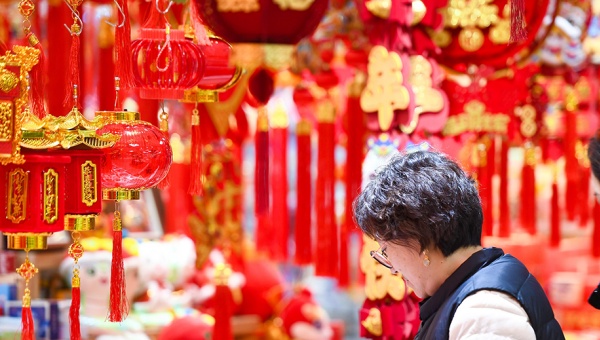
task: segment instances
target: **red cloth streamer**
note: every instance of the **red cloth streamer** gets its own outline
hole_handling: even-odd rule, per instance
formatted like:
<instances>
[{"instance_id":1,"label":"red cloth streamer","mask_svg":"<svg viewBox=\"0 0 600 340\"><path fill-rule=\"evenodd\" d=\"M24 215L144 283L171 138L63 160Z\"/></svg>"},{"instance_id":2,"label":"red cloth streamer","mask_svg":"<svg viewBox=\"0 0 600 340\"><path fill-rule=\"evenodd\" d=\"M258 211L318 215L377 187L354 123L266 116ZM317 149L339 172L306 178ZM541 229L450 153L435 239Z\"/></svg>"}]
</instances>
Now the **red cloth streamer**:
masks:
<instances>
[{"instance_id":1,"label":"red cloth streamer","mask_svg":"<svg viewBox=\"0 0 600 340\"><path fill-rule=\"evenodd\" d=\"M579 161L576 157L577 138L577 116L575 112L567 110L565 113L565 127L564 146L565 168L566 183L565 190L565 208L567 220L574 221L576 216L578 201L577 202L579 183Z\"/></svg>"},{"instance_id":2,"label":"red cloth streamer","mask_svg":"<svg viewBox=\"0 0 600 340\"><path fill-rule=\"evenodd\" d=\"M560 213L558 193L558 186L555 178L552 184L551 209L551 222L550 239L550 243L551 247L558 247L560 243L561 236L560 225Z\"/></svg>"},{"instance_id":3,"label":"red cloth streamer","mask_svg":"<svg viewBox=\"0 0 600 340\"><path fill-rule=\"evenodd\" d=\"M81 340L80 323L80 288L78 282L77 284L73 283L72 292L71 304L69 312L70 324L70 340Z\"/></svg>"},{"instance_id":4,"label":"red cloth streamer","mask_svg":"<svg viewBox=\"0 0 600 340\"><path fill-rule=\"evenodd\" d=\"M349 274L348 243L350 242L349 237L353 231L357 231L358 229L353 216L353 202L361 189L362 179L362 164L364 157L364 151L365 115L360 106L360 92L356 93L349 93L347 100L346 117L346 134L347 138L346 153L345 180L346 184L345 207L345 217L341 232L340 253L339 257L340 261L339 268L340 272L338 280L340 286L345 287L349 284L350 279Z\"/></svg>"},{"instance_id":5,"label":"red cloth streamer","mask_svg":"<svg viewBox=\"0 0 600 340\"><path fill-rule=\"evenodd\" d=\"M79 69L80 45L80 38L77 34L71 33L72 39L69 59L68 74L65 91L65 97L63 102L64 106L69 107L79 107L79 93L82 93L79 85L80 81Z\"/></svg>"},{"instance_id":6,"label":"red cloth streamer","mask_svg":"<svg viewBox=\"0 0 600 340\"><path fill-rule=\"evenodd\" d=\"M500 161L499 174L500 178L499 189L499 211L500 215L499 218L499 237L510 237L510 225L511 221L508 188L509 184L508 171L508 159L509 143L507 138L503 138L501 144Z\"/></svg>"},{"instance_id":7,"label":"red cloth streamer","mask_svg":"<svg viewBox=\"0 0 600 340\"><path fill-rule=\"evenodd\" d=\"M511 0L511 6L510 27L511 27L509 43L516 43L524 41L527 39L527 34L525 18L525 0Z\"/></svg>"},{"instance_id":8,"label":"red cloth streamer","mask_svg":"<svg viewBox=\"0 0 600 340\"><path fill-rule=\"evenodd\" d=\"M134 81L132 73L131 35L128 5L128 0L119 0L118 3L122 9L125 17L121 19L123 23L122 27L117 26L115 29L115 75L120 78L120 90L124 92L129 89L134 87ZM120 108L120 99L118 102Z\"/></svg>"},{"instance_id":9,"label":"red cloth streamer","mask_svg":"<svg viewBox=\"0 0 600 340\"><path fill-rule=\"evenodd\" d=\"M594 201L593 214L594 220L594 224L592 236L592 243L591 247L592 251L592 256L595 258L600 258L600 205L595 198Z\"/></svg>"},{"instance_id":10,"label":"red cloth streamer","mask_svg":"<svg viewBox=\"0 0 600 340\"><path fill-rule=\"evenodd\" d=\"M31 69L30 86L31 89L29 95L32 111L37 117L42 118L46 115L45 100L45 62L46 64L44 50L42 44L33 32L29 32L27 35L27 39L30 45L40 51L39 60L37 64Z\"/></svg>"},{"instance_id":11,"label":"red cloth streamer","mask_svg":"<svg viewBox=\"0 0 600 340\"><path fill-rule=\"evenodd\" d=\"M489 157L490 153L493 153L493 142L490 138L486 138L479 143L478 155L479 161L478 173L479 191L482 203L483 213L483 224L482 226L483 236L492 236L493 232L493 213L492 190L492 179L494 164L492 163L493 157Z\"/></svg>"},{"instance_id":12,"label":"red cloth streamer","mask_svg":"<svg viewBox=\"0 0 600 340\"><path fill-rule=\"evenodd\" d=\"M287 168L287 127L274 127L271 131L272 135L271 146L273 154L277 156L272 159L271 177L272 181L272 193L273 197L271 213L272 219L276 224L274 229L275 255L275 260L286 261L288 256L289 222L287 195L288 193Z\"/></svg>"},{"instance_id":13,"label":"red cloth streamer","mask_svg":"<svg viewBox=\"0 0 600 340\"><path fill-rule=\"evenodd\" d=\"M536 235L536 212L535 189L535 150L533 146L525 146L525 158L522 170L520 200L521 204L520 211L520 218L521 226L532 235Z\"/></svg>"},{"instance_id":14,"label":"red cloth streamer","mask_svg":"<svg viewBox=\"0 0 600 340\"><path fill-rule=\"evenodd\" d=\"M578 193L578 202L577 206L579 215L579 226L583 228L587 227L589 221L590 215L589 197L590 193L590 176L591 174L589 165L582 164L580 167L579 188Z\"/></svg>"},{"instance_id":15,"label":"red cloth streamer","mask_svg":"<svg viewBox=\"0 0 600 340\"><path fill-rule=\"evenodd\" d=\"M318 171L316 187L316 198L317 234L315 268L315 275L320 276L338 277L339 272L338 267L338 248L339 237L335 218L334 193L335 180L334 173L335 169L334 150L334 110L330 103L321 103L319 110L319 114L318 133L319 137L318 144Z\"/></svg>"},{"instance_id":16,"label":"red cloth streamer","mask_svg":"<svg viewBox=\"0 0 600 340\"><path fill-rule=\"evenodd\" d=\"M212 338L226 340L233 339L231 323L231 317L233 313L233 296L228 286L224 284L216 284L215 301L218 301L215 307L215 316L214 314L215 321Z\"/></svg>"},{"instance_id":17,"label":"red cloth streamer","mask_svg":"<svg viewBox=\"0 0 600 340\"><path fill-rule=\"evenodd\" d=\"M21 340L35 340L35 336L34 323L32 312L30 305L22 307L22 327Z\"/></svg>"},{"instance_id":18,"label":"red cloth streamer","mask_svg":"<svg viewBox=\"0 0 600 340\"><path fill-rule=\"evenodd\" d=\"M311 127L309 122L305 120L301 120L297 125L297 204L295 218L295 264L304 265L312 263L312 235L311 231L312 227L311 190Z\"/></svg>"},{"instance_id":19,"label":"red cloth streamer","mask_svg":"<svg viewBox=\"0 0 600 340\"><path fill-rule=\"evenodd\" d=\"M265 106L261 106L259 110L257 121L257 128L255 136L255 150L256 154L255 169L255 208L256 214L266 214L269 210L269 141L268 120Z\"/></svg>"},{"instance_id":20,"label":"red cloth streamer","mask_svg":"<svg viewBox=\"0 0 600 340\"><path fill-rule=\"evenodd\" d=\"M193 195L203 195L203 185L202 181L203 175L203 155L201 134L200 119L197 109L194 109L194 112L192 116L192 127L191 156L190 165L191 169L190 178L190 184L188 190L189 193Z\"/></svg>"},{"instance_id":21,"label":"red cloth streamer","mask_svg":"<svg viewBox=\"0 0 600 340\"><path fill-rule=\"evenodd\" d=\"M128 314L129 308L126 293L126 284L124 274L124 269L122 247L122 234L120 214L117 210L115 214L113 229L113 244L111 270L110 297L110 303L108 320L112 322L120 322L124 320Z\"/></svg>"}]
</instances>

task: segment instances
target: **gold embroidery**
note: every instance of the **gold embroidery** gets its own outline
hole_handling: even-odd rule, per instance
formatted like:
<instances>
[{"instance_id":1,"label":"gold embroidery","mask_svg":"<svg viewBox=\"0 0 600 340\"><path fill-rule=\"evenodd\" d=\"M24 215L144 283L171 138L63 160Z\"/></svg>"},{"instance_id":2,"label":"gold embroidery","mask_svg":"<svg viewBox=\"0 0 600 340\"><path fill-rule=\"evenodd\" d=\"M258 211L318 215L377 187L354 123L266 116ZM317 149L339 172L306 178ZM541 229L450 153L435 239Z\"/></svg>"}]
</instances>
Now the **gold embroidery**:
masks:
<instances>
[{"instance_id":1,"label":"gold embroidery","mask_svg":"<svg viewBox=\"0 0 600 340\"><path fill-rule=\"evenodd\" d=\"M313 4L314 0L273 0L275 4L277 4L281 10L292 10L303 11L307 9Z\"/></svg>"},{"instance_id":2,"label":"gold embroidery","mask_svg":"<svg viewBox=\"0 0 600 340\"><path fill-rule=\"evenodd\" d=\"M258 0L217 0L217 10L220 12L254 12L260 10L260 5Z\"/></svg>"},{"instance_id":3,"label":"gold embroidery","mask_svg":"<svg viewBox=\"0 0 600 340\"><path fill-rule=\"evenodd\" d=\"M43 220L47 223L51 224L57 221L58 217L58 180L59 182L58 174L55 170L49 169L43 173L44 182L43 185L43 198L44 210Z\"/></svg>"},{"instance_id":4,"label":"gold embroidery","mask_svg":"<svg viewBox=\"0 0 600 340\"><path fill-rule=\"evenodd\" d=\"M13 135L13 122L12 118L13 112L13 105L11 101L0 101L0 141L10 141Z\"/></svg>"},{"instance_id":5,"label":"gold embroidery","mask_svg":"<svg viewBox=\"0 0 600 340\"><path fill-rule=\"evenodd\" d=\"M81 186L82 202L88 206L92 206L97 200L97 166L91 161L89 160L81 165Z\"/></svg>"},{"instance_id":6,"label":"gold embroidery","mask_svg":"<svg viewBox=\"0 0 600 340\"><path fill-rule=\"evenodd\" d=\"M505 114L485 112L486 108L482 102L475 100L466 103L464 107L465 112L454 116L449 117L447 122L443 129L442 134L446 136L453 136L461 134L465 132L485 132L505 134L508 132L508 124L510 120L509 116Z\"/></svg>"},{"instance_id":7,"label":"gold embroidery","mask_svg":"<svg viewBox=\"0 0 600 340\"><path fill-rule=\"evenodd\" d=\"M24 220L26 216L27 200L28 177L28 173L20 168L12 170L9 174L8 197L8 205L7 218L14 223L18 223Z\"/></svg>"}]
</instances>

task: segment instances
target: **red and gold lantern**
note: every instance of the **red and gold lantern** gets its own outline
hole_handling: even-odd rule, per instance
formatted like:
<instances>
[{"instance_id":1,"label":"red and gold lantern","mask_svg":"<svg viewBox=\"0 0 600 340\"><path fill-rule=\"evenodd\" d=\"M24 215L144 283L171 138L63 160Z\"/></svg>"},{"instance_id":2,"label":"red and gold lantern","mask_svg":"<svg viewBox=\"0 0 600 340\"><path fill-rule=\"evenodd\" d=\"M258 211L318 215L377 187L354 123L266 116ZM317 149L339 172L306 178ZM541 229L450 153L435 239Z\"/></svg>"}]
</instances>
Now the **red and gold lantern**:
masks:
<instances>
[{"instance_id":1,"label":"red and gold lantern","mask_svg":"<svg viewBox=\"0 0 600 340\"><path fill-rule=\"evenodd\" d=\"M149 123L139 120L139 113L124 111L103 111L96 114L105 119L107 124L98 130L97 134L111 134L120 136L119 140L112 148L104 150L104 158L101 168L104 199L119 201L125 199L139 199L139 191L154 187L165 178L172 162L172 151L168 139L158 128ZM125 289L124 272L122 254L122 230L120 214L117 205L113 225L113 255L111 271L110 308L108 317L109 321L122 321L128 313L128 307Z\"/></svg>"},{"instance_id":2,"label":"red and gold lantern","mask_svg":"<svg viewBox=\"0 0 600 340\"><path fill-rule=\"evenodd\" d=\"M183 99L183 91L196 85L203 78L205 67L203 53L199 46L186 39L184 30L172 29L164 16L166 9L163 13L158 6L166 7L168 1L162 0L157 0L151 8L147 19L140 30L140 37L131 43L133 57L133 75L135 84L140 90L140 97L150 99Z\"/></svg>"}]
</instances>

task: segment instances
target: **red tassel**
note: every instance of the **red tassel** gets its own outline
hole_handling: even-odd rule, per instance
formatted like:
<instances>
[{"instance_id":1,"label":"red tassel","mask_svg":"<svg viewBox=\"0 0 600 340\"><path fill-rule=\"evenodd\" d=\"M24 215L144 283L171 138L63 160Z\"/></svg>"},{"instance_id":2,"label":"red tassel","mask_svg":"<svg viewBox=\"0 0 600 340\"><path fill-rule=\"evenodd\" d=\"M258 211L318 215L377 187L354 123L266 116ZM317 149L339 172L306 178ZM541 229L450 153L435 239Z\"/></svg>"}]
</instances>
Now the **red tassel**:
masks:
<instances>
[{"instance_id":1,"label":"red tassel","mask_svg":"<svg viewBox=\"0 0 600 340\"><path fill-rule=\"evenodd\" d=\"M600 258L600 205L595 198L594 201L593 213L594 219L594 225L592 237L592 243L591 247L592 251L592 256L595 258Z\"/></svg>"},{"instance_id":2,"label":"red tassel","mask_svg":"<svg viewBox=\"0 0 600 340\"><path fill-rule=\"evenodd\" d=\"M255 208L256 214L266 214L269 210L269 142L268 119L266 109L263 105L258 111L257 128L255 138L256 159L255 164Z\"/></svg>"},{"instance_id":3,"label":"red tassel","mask_svg":"<svg viewBox=\"0 0 600 340\"><path fill-rule=\"evenodd\" d=\"M124 270L122 248L122 228L119 210L115 212L113 231L113 244L111 270L110 297L110 304L108 320L112 322L121 322L128 316L129 308L126 293L126 284L124 274Z\"/></svg>"},{"instance_id":4,"label":"red tassel","mask_svg":"<svg viewBox=\"0 0 600 340\"><path fill-rule=\"evenodd\" d=\"M482 203L483 213L483 236L492 236L493 232L492 180L493 168L492 158L488 157L493 151L492 149L493 143L489 137L484 137L478 146L478 162L479 160L478 174L479 190Z\"/></svg>"},{"instance_id":5,"label":"red tassel","mask_svg":"<svg viewBox=\"0 0 600 340\"><path fill-rule=\"evenodd\" d=\"M517 43L525 41L527 38L527 34L525 16L525 0L511 0L511 8L510 25L511 29L509 43Z\"/></svg>"},{"instance_id":6,"label":"red tassel","mask_svg":"<svg viewBox=\"0 0 600 340\"><path fill-rule=\"evenodd\" d=\"M69 68L67 82L66 81L67 87L65 90L65 97L63 103L65 107L79 107L78 91L80 91L79 84L79 57L80 41L80 37L72 32L72 38L69 61ZM71 29L74 30L73 26Z\"/></svg>"},{"instance_id":7,"label":"red tassel","mask_svg":"<svg viewBox=\"0 0 600 340\"><path fill-rule=\"evenodd\" d=\"M503 137L501 146L500 165L499 174L500 172L499 197L499 210L500 214L499 218L500 222L499 229L499 237L510 237L510 222L511 224L508 188L509 184L508 171L508 161L509 143L507 139Z\"/></svg>"},{"instance_id":8,"label":"red tassel","mask_svg":"<svg viewBox=\"0 0 600 340\"><path fill-rule=\"evenodd\" d=\"M550 239L550 243L551 247L558 247L560 243L561 236L560 225L560 214L558 198L558 186L556 182L556 178L554 178L552 185L551 208L551 222ZM556 177L556 174L553 176Z\"/></svg>"},{"instance_id":9,"label":"red tassel","mask_svg":"<svg viewBox=\"0 0 600 340\"><path fill-rule=\"evenodd\" d=\"M81 340L80 323L80 295L79 278L77 278L77 282L75 282L75 276L72 281L72 293L71 304L69 312L70 324L70 340Z\"/></svg>"},{"instance_id":10,"label":"red tassel","mask_svg":"<svg viewBox=\"0 0 600 340\"><path fill-rule=\"evenodd\" d=\"M536 212L535 189L535 147L532 145L526 145L525 150L524 162L522 171L520 199L521 198L520 216L521 226L532 235L536 235Z\"/></svg>"},{"instance_id":11,"label":"red tassel","mask_svg":"<svg viewBox=\"0 0 600 340\"><path fill-rule=\"evenodd\" d=\"M216 284L215 301L218 301L215 307L215 321L213 331L213 339L228 340L233 338L231 323L231 319L233 312L233 297L229 287L225 284Z\"/></svg>"},{"instance_id":12,"label":"red tassel","mask_svg":"<svg viewBox=\"0 0 600 340\"><path fill-rule=\"evenodd\" d=\"M31 89L29 94L32 111L37 117L42 118L46 115L45 100L45 60L45 56L43 47L39 40L33 32L29 32L27 36L30 46L37 48L40 52L38 64L31 69L30 87Z\"/></svg>"},{"instance_id":13,"label":"red tassel","mask_svg":"<svg viewBox=\"0 0 600 340\"><path fill-rule=\"evenodd\" d=\"M365 126L364 119L365 115L360 106L360 90L364 87L356 79L351 85L347 99L346 118L346 130L347 142L345 174L346 193L345 202L345 216L341 231L340 252L339 258L340 262L339 267L340 272L338 280L341 287L345 287L349 285L350 277L349 271L348 246L349 238L353 231L357 231L358 229L354 221L353 212L353 202L361 189L362 177L362 164L364 156L364 136Z\"/></svg>"},{"instance_id":14,"label":"red tassel","mask_svg":"<svg viewBox=\"0 0 600 340\"><path fill-rule=\"evenodd\" d=\"M35 340L35 336L34 323L33 317L30 305L27 302L27 306L22 306L22 327L21 340Z\"/></svg>"},{"instance_id":15,"label":"red tassel","mask_svg":"<svg viewBox=\"0 0 600 340\"><path fill-rule=\"evenodd\" d=\"M311 196L311 127L309 122L303 119L297 125L297 203L295 219L295 264L304 265L312 263L312 237L311 233L312 221Z\"/></svg>"},{"instance_id":16,"label":"red tassel","mask_svg":"<svg viewBox=\"0 0 600 340\"><path fill-rule=\"evenodd\" d=\"M120 28L117 24L115 31L115 69L116 74L120 79L120 90L125 91L134 87L134 81L132 73L131 35L128 5L128 0L119 0L118 3L122 9L124 14L124 18L120 19L123 24ZM117 102L120 103L120 102L117 98Z\"/></svg>"},{"instance_id":17,"label":"red tassel","mask_svg":"<svg viewBox=\"0 0 600 340\"><path fill-rule=\"evenodd\" d=\"M339 237L335 220L334 191L335 180L334 175L335 168L334 155L334 119L335 111L330 102L326 102L319 105L318 120L318 133L319 137L318 146L318 171L316 187L316 194L317 238L315 271L315 275L322 276L338 277L338 245Z\"/></svg>"},{"instance_id":18,"label":"red tassel","mask_svg":"<svg viewBox=\"0 0 600 340\"><path fill-rule=\"evenodd\" d=\"M576 156L577 140L578 140L577 131L577 116L573 108L565 111L565 126L564 147L565 169L566 182L565 189L565 205L566 217L568 221L574 221L576 217L577 206L579 203L577 200L578 196L579 180L579 161ZM567 108L571 105L566 105Z\"/></svg>"},{"instance_id":19,"label":"red tassel","mask_svg":"<svg viewBox=\"0 0 600 340\"><path fill-rule=\"evenodd\" d=\"M165 137L169 142L170 140L168 122L168 113L163 109L161 113L159 114L160 124L160 129L165 136ZM170 185L170 170L169 170L164 178L158 183L157 187L160 189L168 189Z\"/></svg>"},{"instance_id":20,"label":"red tassel","mask_svg":"<svg viewBox=\"0 0 600 340\"><path fill-rule=\"evenodd\" d=\"M203 195L203 155L201 134L200 121L198 110L195 107L192 117L192 138L190 168L191 166L190 183L188 192L193 195Z\"/></svg>"},{"instance_id":21,"label":"red tassel","mask_svg":"<svg viewBox=\"0 0 600 340\"><path fill-rule=\"evenodd\" d=\"M286 113L278 109L273 120L274 125L272 131L272 141L270 141L273 154L278 156L272 159L271 177L272 181L272 193L273 197L272 204L272 220L277 223L274 229L275 247L275 260L287 261L288 255L289 221L287 196L288 192L287 171L287 118Z\"/></svg>"},{"instance_id":22,"label":"red tassel","mask_svg":"<svg viewBox=\"0 0 600 340\"><path fill-rule=\"evenodd\" d=\"M579 226L583 228L587 227L589 221L590 215L589 199L590 193L590 167L586 164L582 164L580 167L580 174L579 183L580 188L578 191L579 196L578 200L579 204L577 206L579 210Z\"/></svg>"}]
</instances>

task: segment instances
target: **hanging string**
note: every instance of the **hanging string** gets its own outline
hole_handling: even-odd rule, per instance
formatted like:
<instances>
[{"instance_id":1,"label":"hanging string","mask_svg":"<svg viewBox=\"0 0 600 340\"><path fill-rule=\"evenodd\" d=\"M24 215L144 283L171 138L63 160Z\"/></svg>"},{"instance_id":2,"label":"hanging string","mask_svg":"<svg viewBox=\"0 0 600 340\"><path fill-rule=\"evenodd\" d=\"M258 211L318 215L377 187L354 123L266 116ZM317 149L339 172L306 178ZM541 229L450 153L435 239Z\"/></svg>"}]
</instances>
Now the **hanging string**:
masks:
<instances>
[{"instance_id":1,"label":"hanging string","mask_svg":"<svg viewBox=\"0 0 600 340\"><path fill-rule=\"evenodd\" d=\"M22 300L22 325L21 340L34 340L35 338L34 322L31 307L31 295L29 287L29 281L39 270L29 261L29 248L24 249L26 253L25 262L17 269L17 273L25 280L24 294Z\"/></svg>"},{"instance_id":2,"label":"hanging string","mask_svg":"<svg viewBox=\"0 0 600 340\"><path fill-rule=\"evenodd\" d=\"M65 0L66 5L68 6L72 13L73 23L70 28L66 24L64 25L70 33L72 38L69 60L69 72L66 84L67 88L65 92L64 106L70 107L70 106L79 108L78 98L76 94L70 91L76 92L79 85L79 66L80 44L80 36L83 29L83 22L79 15L77 8L81 5L82 0Z\"/></svg>"},{"instance_id":3,"label":"hanging string","mask_svg":"<svg viewBox=\"0 0 600 340\"><path fill-rule=\"evenodd\" d=\"M70 340L81 340L80 321L79 317L80 315L80 303L81 299L80 290L80 279L79 275L80 271L80 266L78 262L83 254L83 247L80 242L81 236L79 232L76 231L72 233L73 243L69 246L68 255L72 257L74 261L73 275L72 280L72 293L71 304L69 312L70 326Z\"/></svg>"}]
</instances>

